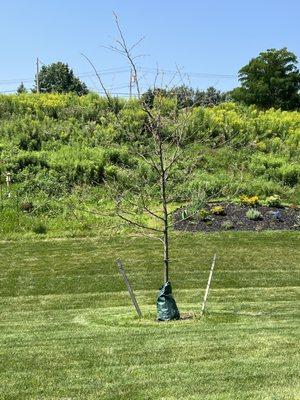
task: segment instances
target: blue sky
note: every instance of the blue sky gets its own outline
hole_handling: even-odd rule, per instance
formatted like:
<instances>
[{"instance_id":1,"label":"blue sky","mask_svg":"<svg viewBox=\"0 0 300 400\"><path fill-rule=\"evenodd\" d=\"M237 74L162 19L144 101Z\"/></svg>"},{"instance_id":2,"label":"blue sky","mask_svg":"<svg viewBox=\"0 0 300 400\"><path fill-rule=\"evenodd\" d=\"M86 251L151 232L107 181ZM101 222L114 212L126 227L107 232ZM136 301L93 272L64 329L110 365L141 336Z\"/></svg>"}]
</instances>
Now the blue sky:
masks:
<instances>
[{"instance_id":1,"label":"blue sky","mask_svg":"<svg viewBox=\"0 0 300 400\"><path fill-rule=\"evenodd\" d=\"M96 91L100 89L90 67L80 54L84 52L92 59L98 70L103 71L103 79L112 92L121 93L128 93L129 70L125 59L102 46L112 44L117 34L112 13L113 9L119 16L120 22L129 43L134 42L142 36L146 37L137 50L137 54L145 55L138 60L144 87L153 84L154 70L157 64L166 73L160 73L159 81L167 85L178 65L187 84L201 88L206 88L211 85L221 90L228 90L238 84L236 77L238 70L261 51L273 47L277 48L286 47L300 57L299 23L300 19L300 2L296 0L222 0L187 0L183 1L169 0L118 0L107 1L95 0L9 0L3 0L1 5L0 42L1 57L0 70L0 92L15 90L22 79L27 87L32 87L35 70L35 60L38 55L44 64L60 61L67 62L88 86Z\"/></svg>"}]
</instances>

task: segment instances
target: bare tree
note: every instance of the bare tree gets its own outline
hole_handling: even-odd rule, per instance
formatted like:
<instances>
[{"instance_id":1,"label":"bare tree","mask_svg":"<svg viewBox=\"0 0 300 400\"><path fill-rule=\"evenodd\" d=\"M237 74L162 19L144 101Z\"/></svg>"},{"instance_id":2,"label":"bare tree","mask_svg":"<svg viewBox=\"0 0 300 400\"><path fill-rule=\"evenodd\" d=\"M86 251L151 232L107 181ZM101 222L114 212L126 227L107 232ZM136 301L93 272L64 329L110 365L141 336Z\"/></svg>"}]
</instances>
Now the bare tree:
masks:
<instances>
[{"instance_id":1,"label":"bare tree","mask_svg":"<svg viewBox=\"0 0 300 400\"><path fill-rule=\"evenodd\" d=\"M147 146L137 146L133 151L136 156L149 167L151 174L155 176L154 183L158 186L160 195L159 208L153 206L153 196L148 193L149 177L145 176L140 176L135 185L131 186L132 191L128 197L126 192L118 196L116 211L118 216L123 220L139 228L149 231L155 232L163 245L164 282L169 281L169 264L170 260L169 233L172 224L171 217L172 212L169 208L169 204L173 201L170 188L172 182L176 175L174 171L183 154L183 147L186 130L185 120L179 117L176 110L164 116L159 106L151 110L142 105L143 109L146 114L145 126L150 139L147 143ZM155 221L154 226L137 221L137 215L130 211L134 207L141 210ZM136 195L131 196L132 192Z\"/></svg>"},{"instance_id":2,"label":"bare tree","mask_svg":"<svg viewBox=\"0 0 300 400\"><path fill-rule=\"evenodd\" d=\"M150 106L143 100L138 67L136 63L137 56L132 53L143 38L139 40L132 45L128 45L119 23L118 16L114 13L115 21L119 36L115 44L107 48L126 58L133 72L134 82L137 98L145 116L144 127L143 138L136 138L128 126L126 132L128 139L132 141L132 151L134 156L138 158L149 167L157 188L159 189L159 207L153 207L153 194L148 192L149 184L149 177L141 175L139 180L131 184L128 190L112 188L116 198L116 214L121 219L146 233L152 232L163 244L163 274L165 283L169 281L170 249L170 240L169 233L172 226L172 217L173 210L170 210L170 204L174 201L173 192L174 181L178 179L178 169L182 168L181 174L185 179L193 173L193 168L184 166L182 162L185 155L186 144L191 136L197 135L197 129L191 128L190 120L195 104L179 110L176 104L176 97L167 99L163 96L156 96L154 106ZM92 67L107 98L109 104L113 103L112 99L93 63L87 56L83 55ZM139 219L139 214L132 210L138 210L149 216L154 223L146 223ZM204 193L200 192L197 197L199 208L208 200ZM177 76L182 84L183 80L181 72L177 67ZM116 119L117 129L122 126L121 121L117 114ZM159 75L158 68L153 87ZM145 146L142 141L148 142ZM174 81L175 75L170 81Z\"/></svg>"},{"instance_id":3,"label":"bare tree","mask_svg":"<svg viewBox=\"0 0 300 400\"><path fill-rule=\"evenodd\" d=\"M128 61L133 72L134 82L138 99L145 114L145 122L144 127L149 140L146 147L137 144L133 150L134 155L138 157L149 167L156 177L156 182L159 187L160 195L160 211L152 208L153 199L149 198L146 188L148 181L142 178L132 190L135 194L134 199L125 196L129 192L116 194L116 212L119 218L132 225L145 231L155 232L163 245L164 282L169 281L170 248L169 243L169 231L172 225L169 205L172 200L169 189L169 181L174 178L173 170L183 154L183 145L186 137L187 125L188 120L187 115L190 110L185 110L179 113L175 104L170 106L169 112L163 112L163 106L164 98L157 99L156 107L151 108L142 100L139 74L135 59L139 56L134 56L133 51L143 38L130 46L126 42L125 37L119 23L118 16L114 13L116 25L119 35L115 45L107 47L111 50L125 57ZM142 208L144 212L154 219L155 219L158 226L153 226L137 221L136 214L131 211L133 207ZM85 55L83 55L95 71L96 75L110 105L111 97L92 61ZM128 138L133 137L129 129L128 129ZM118 117L117 124L120 124Z\"/></svg>"}]
</instances>

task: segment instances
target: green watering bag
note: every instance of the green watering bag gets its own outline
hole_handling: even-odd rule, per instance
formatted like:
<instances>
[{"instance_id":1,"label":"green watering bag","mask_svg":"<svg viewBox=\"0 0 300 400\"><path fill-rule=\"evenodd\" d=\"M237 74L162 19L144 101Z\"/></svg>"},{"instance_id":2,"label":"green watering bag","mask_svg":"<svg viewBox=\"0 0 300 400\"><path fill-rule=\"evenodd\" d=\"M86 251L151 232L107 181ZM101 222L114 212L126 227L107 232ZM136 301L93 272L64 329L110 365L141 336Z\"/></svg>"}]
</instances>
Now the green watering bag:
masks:
<instances>
[{"instance_id":1,"label":"green watering bag","mask_svg":"<svg viewBox=\"0 0 300 400\"><path fill-rule=\"evenodd\" d=\"M172 289L171 284L170 282L166 282L160 289L158 294L157 303L157 319L160 321L164 321L178 319L180 318L180 314L175 301L172 295Z\"/></svg>"}]
</instances>

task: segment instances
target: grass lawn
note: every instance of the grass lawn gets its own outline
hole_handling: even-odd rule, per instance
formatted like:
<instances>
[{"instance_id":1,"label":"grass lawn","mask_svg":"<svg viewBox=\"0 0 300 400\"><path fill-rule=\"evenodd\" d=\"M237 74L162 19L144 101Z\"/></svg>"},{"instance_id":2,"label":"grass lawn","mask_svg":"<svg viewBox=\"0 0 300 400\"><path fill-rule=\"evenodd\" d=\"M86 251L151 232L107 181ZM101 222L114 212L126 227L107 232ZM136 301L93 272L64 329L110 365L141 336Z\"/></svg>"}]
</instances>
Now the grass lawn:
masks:
<instances>
[{"instance_id":1,"label":"grass lawn","mask_svg":"<svg viewBox=\"0 0 300 400\"><path fill-rule=\"evenodd\" d=\"M300 236L297 232L225 233L219 234L173 234L173 258L171 269L171 279L176 300L181 312L199 312L213 254L217 252L218 257L205 317L166 323L156 323L155 295L162 282L162 268L160 264L160 243L145 238L116 236L108 238L1 242L0 268L0 399L58 399L130 399L212 399L217 400L254 399L291 400L300 398L299 325ZM113 260L118 256L122 258L134 288L144 316L141 320L136 317Z\"/></svg>"}]
</instances>

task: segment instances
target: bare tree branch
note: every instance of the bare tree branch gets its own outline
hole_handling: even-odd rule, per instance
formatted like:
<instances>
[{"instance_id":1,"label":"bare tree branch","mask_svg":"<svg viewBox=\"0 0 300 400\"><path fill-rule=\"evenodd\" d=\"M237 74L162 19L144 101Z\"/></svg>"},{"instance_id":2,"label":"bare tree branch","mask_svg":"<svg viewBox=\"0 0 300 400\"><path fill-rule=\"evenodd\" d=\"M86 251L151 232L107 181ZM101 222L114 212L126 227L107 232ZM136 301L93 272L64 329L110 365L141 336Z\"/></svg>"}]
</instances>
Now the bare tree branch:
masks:
<instances>
[{"instance_id":1,"label":"bare tree branch","mask_svg":"<svg viewBox=\"0 0 300 400\"><path fill-rule=\"evenodd\" d=\"M107 90L97 70L92 62L89 57L88 58L85 54L81 53L82 56L86 59L93 69L96 75L103 90L110 104L111 104L111 98L108 91Z\"/></svg>"},{"instance_id":2,"label":"bare tree branch","mask_svg":"<svg viewBox=\"0 0 300 400\"><path fill-rule=\"evenodd\" d=\"M141 93L139 84L139 80L137 78L138 75L136 66L133 59L130 49L128 47L126 42L122 31L120 26L117 14L113 12L115 19L116 24L121 40L116 41L121 47L124 51L124 55L126 56L130 63L132 67L134 72L134 76L136 77L135 82L139 100L141 97Z\"/></svg>"},{"instance_id":3,"label":"bare tree branch","mask_svg":"<svg viewBox=\"0 0 300 400\"><path fill-rule=\"evenodd\" d=\"M143 205L143 207L148 213L156 218L161 220L164 221L164 218L160 216L154 212L152 211L146 206L143 194L141 194L142 201Z\"/></svg>"},{"instance_id":4,"label":"bare tree branch","mask_svg":"<svg viewBox=\"0 0 300 400\"><path fill-rule=\"evenodd\" d=\"M117 213L118 217L120 217L120 218L128 223L137 227L149 230L161 233L163 233L163 230L162 230L144 225L131 220L128 218L119 213Z\"/></svg>"},{"instance_id":5,"label":"bare tree branch","mask_svg":"<svg viewBox=\"0 0 300 400\"><path fill-rule=\"evenodd\" d=\"M145 38L145 36L142 37L135 43L129 48L129 52L130 52L142 42Z\"/></svg>"}]
</instances>

